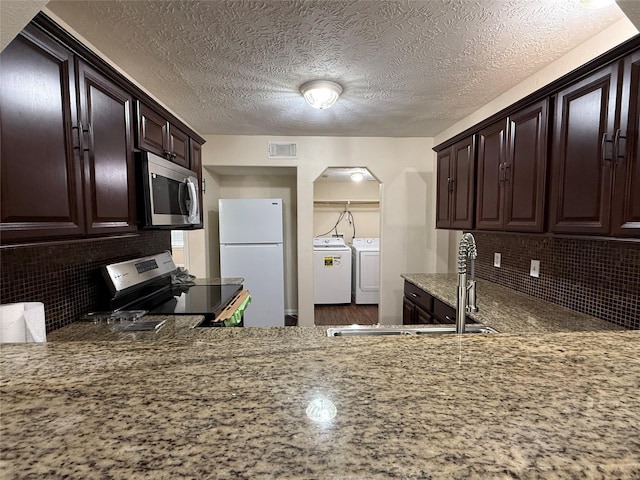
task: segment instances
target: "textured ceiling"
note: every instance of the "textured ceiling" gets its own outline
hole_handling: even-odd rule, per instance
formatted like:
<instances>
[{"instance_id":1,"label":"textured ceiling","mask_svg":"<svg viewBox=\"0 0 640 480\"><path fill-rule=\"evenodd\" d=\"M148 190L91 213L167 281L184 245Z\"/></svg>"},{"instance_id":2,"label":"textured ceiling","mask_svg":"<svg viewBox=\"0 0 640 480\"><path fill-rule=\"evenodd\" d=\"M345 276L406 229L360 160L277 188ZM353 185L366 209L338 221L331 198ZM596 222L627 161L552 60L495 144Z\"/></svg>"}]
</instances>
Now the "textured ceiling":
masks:
<instances>
[{"instance_id":1,"label":"textured ceiling","mask_svg":"<svg viewBox=\"0 0 640 480\"><path fill-rule=\"evenodd\" d=\"M338 0L220 1L52 1L46 6L202 134L374 136L434 136L618 20L625 17L616 5L597 11L584 10L573 0L516 0L342 1ZM299 92L299 85L312 79L328 79L340 82L345 92L331 110L318 111L307 106Z\"/></svg>"}]
</instances>

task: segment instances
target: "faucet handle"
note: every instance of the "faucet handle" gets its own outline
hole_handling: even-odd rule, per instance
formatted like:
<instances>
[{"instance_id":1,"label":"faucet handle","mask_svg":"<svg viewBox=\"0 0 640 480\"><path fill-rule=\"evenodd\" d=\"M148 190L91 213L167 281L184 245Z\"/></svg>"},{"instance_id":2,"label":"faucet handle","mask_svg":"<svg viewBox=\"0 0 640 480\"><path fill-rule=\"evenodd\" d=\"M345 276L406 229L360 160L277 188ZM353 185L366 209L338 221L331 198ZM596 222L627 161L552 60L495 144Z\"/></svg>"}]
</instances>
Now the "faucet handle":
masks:
<instances>
[{"instance_id":1,"label":"faucet handle","mask_svg":"<svg viewBox=\"0 0 640 480\"><path fill-rule=\"evenodd\" d=\"M467 296L468 294L468 301L467 310L471 312L478 312L478 308L476 304L476 281L474 280L469 281Z\"/></svg>"}]
</instances>

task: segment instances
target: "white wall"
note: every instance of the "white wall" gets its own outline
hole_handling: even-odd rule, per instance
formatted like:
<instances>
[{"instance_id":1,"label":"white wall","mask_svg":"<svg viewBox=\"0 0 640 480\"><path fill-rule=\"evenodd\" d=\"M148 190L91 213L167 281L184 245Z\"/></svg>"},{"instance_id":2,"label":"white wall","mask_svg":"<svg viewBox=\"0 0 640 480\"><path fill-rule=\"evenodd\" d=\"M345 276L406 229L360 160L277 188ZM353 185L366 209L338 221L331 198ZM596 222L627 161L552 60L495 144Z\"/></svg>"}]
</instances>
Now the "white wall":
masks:
<instances>
[{"instance_id":1,"label":"white wall","mask_svg":"<svg viewBox=\"0 0 640 480\"><path fill-rule=\"evenodd\" d=\"M50 0L24 0L14 1L0 0L0 50L3 50L39 12Z\"/></svg>"},{"instance_id":2,"label":"white wall","mask_svg":"<svg viewBox=\"0 0 640 480\"><path fill-rule=\"evenodd\" d=\"M207 143L203 147L203 166L213 172L217 166L260 167L297 167L296 185L297 207L297 275L299 325L313 325L313 307L312 248L314 208L314 181L327 167L366 166L381 182L381 296L379 308L380 323L391 324L401 322L403 282L399 274L406 272L432 272L446 269L449 256L450 233L434 230L435 197L435 174L431 151L434 141L430 138L279 137L256 136L206 136ZM269 159L266 154L268 141L297 141L299 157L295 159ZM206 199L208 209L217 209L215 203Z\"/></svg>"},{"instance_id":3,"label":"white wall","mask_svg":"<svg viewBox=\"0 0 640 480\"><path fill-rule=\"evenodd\" d=\"M351 245L354 228L357 237L380 237L380 184L376 181L353 182L338 181L340 182L323 181L314 183L314 237L329 233L329 235L335 234L334 226L336 226L338 233L343 235L346 243ZM350 219L346 214L341 216L345 210L351 213ZM355 201L349 205L347 201ZM336 225L341 217L343 219ZM369 202L363 204L357 202ZM352 225L348 222L352 219Z\"/></svg>"}]
</instances>

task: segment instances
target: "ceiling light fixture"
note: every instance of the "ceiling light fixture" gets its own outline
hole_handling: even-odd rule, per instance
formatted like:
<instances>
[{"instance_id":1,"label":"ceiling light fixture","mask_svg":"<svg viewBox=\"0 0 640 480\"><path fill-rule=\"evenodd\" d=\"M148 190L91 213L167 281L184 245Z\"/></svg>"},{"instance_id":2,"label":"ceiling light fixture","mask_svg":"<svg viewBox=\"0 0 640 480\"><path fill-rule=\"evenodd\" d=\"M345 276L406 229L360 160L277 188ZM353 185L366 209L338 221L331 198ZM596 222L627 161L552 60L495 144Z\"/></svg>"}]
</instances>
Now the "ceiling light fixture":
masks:
<instances>
[{"instance_id":1,"label":"ceiling light fixture","mask_svg":"<svg viewBox=\"0 0 640 480\"><path fill-rule=\"evenodd\" d=\"M578 1L584 8L591 9L598 9L603 8L612 4L615 3L615 0L578 0Z\"/></svg>"},{"instance_id":2,"label":"ceiling light fixture","mask_svg":"<svg viewBox=\"0 0 640 480\"><path fill-rule=\"evenodd\" d=\"M336 101L343 90L341 86L335 82L323 80L314 80L301 85L300 90L308 104L313 107L319 109L326 109L331 107Z\"/></svg>"},{"instance_id":3,"label":"ceiling light fixture","mask_svg":"<svg viewBox=\"0 0 640 480\"><path fill-rule=\"evenodd\" d=\"M363 173L359 172L352 172L350 176L351 180L355 182L359 182L363 180L364 176Z\"/></svg>"}]
</instances>

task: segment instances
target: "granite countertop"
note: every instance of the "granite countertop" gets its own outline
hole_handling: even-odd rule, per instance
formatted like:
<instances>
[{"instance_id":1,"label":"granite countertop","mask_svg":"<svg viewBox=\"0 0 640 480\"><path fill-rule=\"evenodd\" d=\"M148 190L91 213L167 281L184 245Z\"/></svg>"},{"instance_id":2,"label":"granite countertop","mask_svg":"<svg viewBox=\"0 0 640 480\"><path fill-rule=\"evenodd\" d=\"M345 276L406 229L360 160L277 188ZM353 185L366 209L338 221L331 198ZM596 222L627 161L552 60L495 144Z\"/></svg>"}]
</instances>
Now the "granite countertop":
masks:
<instances>
[{"instance_id":1,"label":"granite countertop","mask_svg":"<svg viewBox=\"0 0 640 480\"><path fill-rule=\"evenodd\" d=\"M281 329L285 329L288 336L313 336L320 337L326 335L326 327L310 327L290 330L286 327L258 328L218 327L192 328L205 318L200 315L186 315L182 316L168 315L145 315L142 320L149 321L162 321L166 322L156 331L142 331L114 332L111 325L100 323L96 324L89 321L78 321L47 334L47 342L61 342L78 341L82 342L103 341L153 341L188 340L215 341L219 339L236 338L271 337L281 337Z\"/></svg>"},{"instance_id":2,"label":"granite countertop","mask_svg":"<svg viewBox=\"0 0 640 480\"><path fill-rule=\"evenodd\" d=\"M467 314L479 323L488 325L503 333L532 333L547 332L624 330L619 326L596 318L516 291L488 281L477 279L477 302L479 312ZM400 275L406 280L455 308L457 303L457 274L439 274L407 273Z\"/></svg>"},{"instance_id":3,"label":"granite countertop","mask_svg":"<svg viewBox=\"0 0 640 480\"><path fill-rule=\"evenodd\" d=\"M597 478L640 479L640 332L594 332L511 335L341 337L326 338L311 326L256 329L210 328L209 339L147 342L57 342L0 346L2 410L0 468L7 478L108 478L153 479L207 478L216 479L340 479Z\"/></svg>"}]
</instances>

